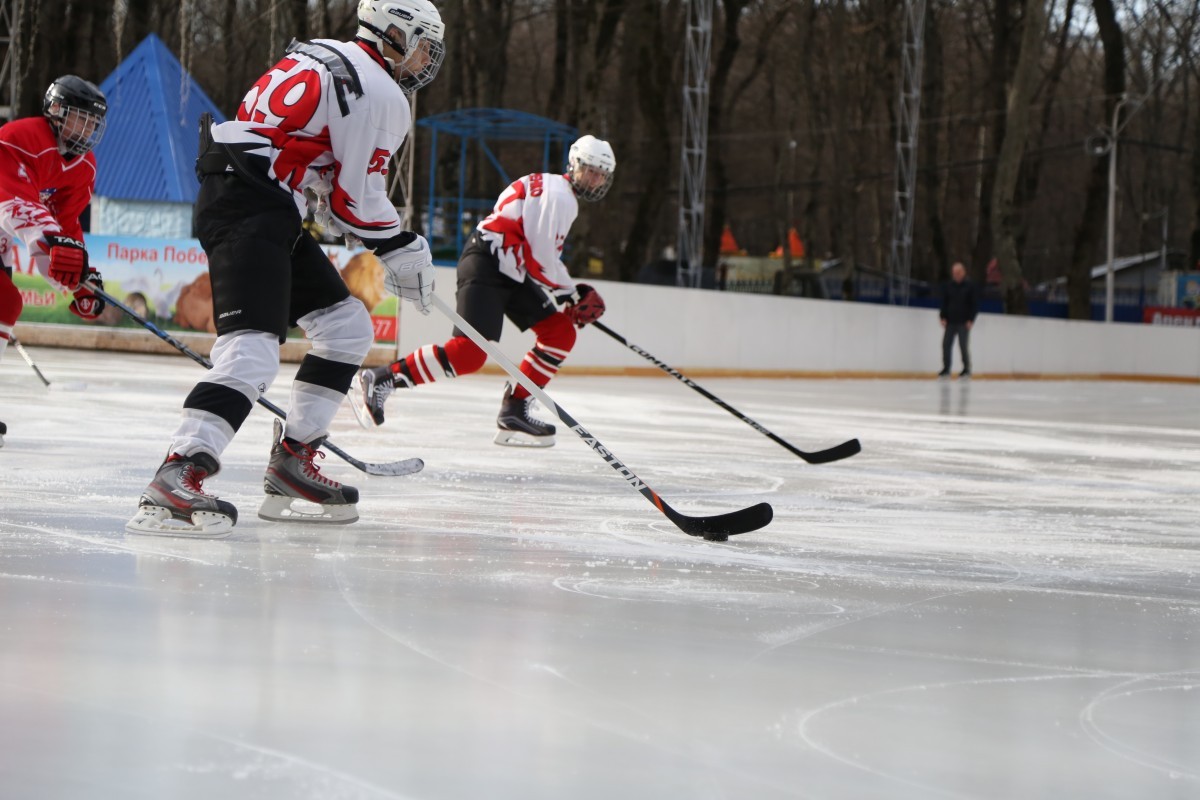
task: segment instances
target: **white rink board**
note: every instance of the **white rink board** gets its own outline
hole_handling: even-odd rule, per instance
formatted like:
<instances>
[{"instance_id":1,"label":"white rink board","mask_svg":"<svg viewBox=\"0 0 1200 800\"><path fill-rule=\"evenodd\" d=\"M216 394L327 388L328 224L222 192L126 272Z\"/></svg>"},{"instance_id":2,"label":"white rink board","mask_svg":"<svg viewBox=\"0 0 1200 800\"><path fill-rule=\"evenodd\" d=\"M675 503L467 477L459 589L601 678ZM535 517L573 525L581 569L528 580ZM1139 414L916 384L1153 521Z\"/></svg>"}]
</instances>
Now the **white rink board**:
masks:
<instances>
[{"instance_id":1,"label":"white rink board","mask_svg":"<svg viewBox=\"0 0 1200 800\"><path fill-rule=\"evenodd\" d=\"M935 310L585 280L598 288L608 305L603 323L686 375L688 369L884 375L934 373L941 369L941 330ZM1117 324L983 314L970 337L974 373L987 376L1142 376L1200 380L1200 330L1165 326ZM628 351L600 331L584 330L566 367L620 368L650 366L648 361ZM436 311L424 318L407 304L401 304L400 347L403 355L426 343L446 341L453 326ZM518 361L533 340L507 323L500 343L507 354ZM437 291L446 302L454 304L455 274L452 268L438 268Z\"/></svg>"}]
</instances>

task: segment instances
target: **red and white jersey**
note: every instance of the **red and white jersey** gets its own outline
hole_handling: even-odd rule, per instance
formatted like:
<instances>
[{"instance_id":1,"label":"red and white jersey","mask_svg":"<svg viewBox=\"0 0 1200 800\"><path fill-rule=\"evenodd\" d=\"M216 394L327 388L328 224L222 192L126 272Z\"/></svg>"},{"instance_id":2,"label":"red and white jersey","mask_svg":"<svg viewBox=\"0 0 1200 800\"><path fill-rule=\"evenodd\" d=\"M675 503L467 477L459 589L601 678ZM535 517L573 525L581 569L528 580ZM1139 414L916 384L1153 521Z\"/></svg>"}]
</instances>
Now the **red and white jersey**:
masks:
<instances>
[{"instance_id":1,"label":"red and white jersey","mask_svg":"<svg viewBox=\"0 0 1200 800\"><path fill-rule=\"evenodd\" d=\"M515 180L499 197L491 214L477 225L481 238L488 242L494 255L498 258L501 272L517 282L523 282L526 274L560 294L562 290L573 291L574 283L561 259L564 242L578 214L578 201L568 179L562 174L536 173Z\"/></svg>"},{"instance_id":2,"label":"red and white jersey","mask_svg":"<svg viewBox=\"0 0 1200 800\"><path fill-rule=\"evenodd\" d=\"M41 252L33 246L44 234L60 234L82 241L83 235L79 218L91 200L96 178L96 162L92 152L66 160L58 151L56 135L44 117L30 117L12 121L0 127L0 240L0 251L7 260L14 239L20 239L34 257L35 263L44 274L44 266L37 257Z\"/></svg>"},{"instance_id":3,"label":"red and white jersey","mask_svg":"<svg viewBox=\"0 0 1200 800\"><path fill-rule=\"evenodd\" d=\"M411 129L411 114L408 101L379 55L362 43L318 39L300 45L301 51L293 50L257 81L242 101L235 119L212 127L213 140L226 144L233 153L262 158L268 177L293 196L301 216L307 212L306 187L327 198L332 213L342 229L373 249L402 232L399 215L386 194L389 162Z\"/></svg>"}]
</instances>

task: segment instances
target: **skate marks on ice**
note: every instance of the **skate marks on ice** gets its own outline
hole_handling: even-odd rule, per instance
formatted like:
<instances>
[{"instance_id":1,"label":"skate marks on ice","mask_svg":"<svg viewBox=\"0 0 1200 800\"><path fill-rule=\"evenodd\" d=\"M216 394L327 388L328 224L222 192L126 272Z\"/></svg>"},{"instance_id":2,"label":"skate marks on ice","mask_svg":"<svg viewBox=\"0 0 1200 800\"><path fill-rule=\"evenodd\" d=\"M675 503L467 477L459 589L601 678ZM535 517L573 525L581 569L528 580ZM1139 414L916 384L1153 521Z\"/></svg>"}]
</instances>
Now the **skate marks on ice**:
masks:
<instances>
[{"instance_id":1,"label":"skate marks on ice","mask_svg":"<svg viewBox=\"0 0 1200 800\"><path fill-rule=\"evenodd\" d=\"M787 725L805 747L858 773L880 779L874 786L860 785L866 796L898 796L899 786L917 791L916 797L1014 796L1010 794L980 794L980 746L1002 754L1005 737L1022 735L1010 726L1003 710L1015 706L1025 708L1043 706L1048 710L1036 715L1045 721L1019 763L994 775L998 786L1023 786L1015 796L1037 796L1051 787L1044 781L1049 773L1042 759L1056 757L1035 752L1054 744L1049 752L1086 751L1077 733L1124 761L1155 772L1164 780L1154 796L1184 798L1200 790L1200 772L1194 765L1196 734L1181 729L1177 721L1200 714L1199 671L1133 674L986 660L977 665L997 671L1013 670L1032 674L917 683L846 697L800 713ZM968 742L948 731L936 738L927 729L914 729L910 719L915 715L936 715L953 708L975 708L998 728ZM1113 773L1112 797L1138 796L1139 781L1120 789L1129 779L1100 759L1090 756L1094 769ZM875 748L862 740L861 732L868 721L878 736L891 737L889 748ZM930 658L932 654L853 648L863 654L874 652L881 658ZM1117 700L1128 705L1102 724L1096 718L1105 704ZM1070 725L1070 707L1061 701L1066 695L1084 698L1075 725ZM1098 691L1087 688L1098 682L1112 684ZM1020 769L1035 777L1013 779ZM1148 694L1163 695L1149 703L1142 696ZM1051 742L1046 730L1058 731Z\"/></svg>"},{"instance_id":2,"label":"skate marks on ice","mask_svg":"<svg viewBox=\"0 0 1200 800\"><path fill-rule=\"evenodd\" d=\"M123 776L120 790L140 796L183 798L240 797L252 786L257 796L317 800L415 800L415 796L399 793L315 759L237 737L195 727L183 720L133 711L128 707L99 703L93 699L22 684L0 683L0 708L7 710L7 719L69 719L76 733L125 744L104 749L105 773ZM84 794L91 794L99 786L86 759L69 767L74 780L39 782L34 771L18 770L9 773L11 790L28 789L27 797L57 797L65 785L75 786ZM45 732L36 724L24 733L34 740Z\"/></svg>"},{"instance_id":3,"label":"skate marks on ice","mask_svg":"<svg viewBox=\"0 0 1200 800\"><path fill-rule=\"evenodd\" d=\"M1171 779L1193 785L1200 794L1200 768L1196 763L1194 746L1187 750L1180 744L1180 730L1156 731L1153 726L1133 725L1129 721L1139 717L1125 707L1113 713L1114 719L1106 719L1107 706L1133 706L1143 719L1163 718L1163 709L1192 709L1187 714L1194 720L1200 713L1200 669L1168 673L1153 673L1134 676L1095 695L1079 715L1080 725L1091 739L1119 757L1164 774ZM1148 736L1156 735L1168 741L1152 742L1144 741ZM1167 753L1172 748L1177 754Z\"/></svg>"},{"instance_id":4,"label":"skate marks on ice","mask_svg":"<svg viewBox=\"0 0 1200 800\"><path fill-rule=\"evenodd\" d=\"M659 786L735 786L761 797L811 797L777 772L754 770L707 726L689 732L666 705L645 702L642 693L622 691L626 681L692 681L695 668L682 659L674 676L658 676L658 654L606 650L583 631L593 626L585 618L579 631L557 623L548 631L530 622L543 604L570 613L553 600L554 581L546 572L586 570L597 549L628 553L621 543L590 542L583 547L567 536L500 537L447 528L432 536L414 536L410 548L390 547L382 558L371 556L382 536L359 528L340 532L337 550L327 556L344 602L372 629L418 657L426 666L409 666L406 676L437 692L442 684L453 686L454 702L443 713L504 719L505 734L521 741L545 725L572 731L560 752L543 745L520 757L510 752L506 764L476 755L473 777L452 780L443 775L441 792L456 797L475 780L486 781L492 796L507 796L523 784L519 775L535 768L544 787L566 780L579 793L579 775L593 775L601 786L616 787L630 762L644 792ZM479 600L466 615L456 595L465 585ZM577 751L572 742L598 738L599 750ZM611 633L605 624L594 630L600 639ZM629 675L613 679L612 669Z\"/></svg>"}]
</instances>

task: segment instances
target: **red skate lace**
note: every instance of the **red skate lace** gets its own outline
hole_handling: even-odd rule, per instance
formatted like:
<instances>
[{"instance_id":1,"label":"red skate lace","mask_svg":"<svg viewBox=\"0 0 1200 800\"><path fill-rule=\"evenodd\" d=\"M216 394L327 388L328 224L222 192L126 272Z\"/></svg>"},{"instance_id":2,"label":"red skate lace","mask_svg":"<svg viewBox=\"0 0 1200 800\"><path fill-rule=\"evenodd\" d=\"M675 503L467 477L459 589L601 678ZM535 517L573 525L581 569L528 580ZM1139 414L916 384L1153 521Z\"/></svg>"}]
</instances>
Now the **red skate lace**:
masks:
<instances>
[{"instance_id":1,"label":"red skate lace","mask_svg":"<svg viewBox=\"0 0 1200 800\"><path fill-rule=\"evenodd\" d=\"M339 483L327 478L320 473L320 469L314 462L314 458L318 457L323 459L326 454L302 444L299 445L301 452L297 452L285 441L281 444L288 452L303 463L306 476L322 484L335 488L341 488Z\"/></svg>"},{"instance_id":2,"label":"red skate lace","mask_svg":"<svg viewBox=\"0 0 1200 800\"><path fill-rule=\"evenodd\" d=\"M215 497L203 491L202 482L206 477L208 473L202 470L197 471L193 464L188 463L184 465L180 472L179 479L180 483L184 488L201 496L206 497ZM183 460L179 457L173 456L171 460Z\"/></svg>"}]
</instances>

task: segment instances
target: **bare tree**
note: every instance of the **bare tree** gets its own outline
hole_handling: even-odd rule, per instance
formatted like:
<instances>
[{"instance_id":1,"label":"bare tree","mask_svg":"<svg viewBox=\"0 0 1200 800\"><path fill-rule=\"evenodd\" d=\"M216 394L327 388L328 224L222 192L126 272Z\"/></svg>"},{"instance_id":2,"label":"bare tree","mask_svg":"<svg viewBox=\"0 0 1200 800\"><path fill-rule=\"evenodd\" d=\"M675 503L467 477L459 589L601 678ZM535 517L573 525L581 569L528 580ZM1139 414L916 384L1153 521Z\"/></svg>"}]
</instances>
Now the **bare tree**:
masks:
<instances>
[{"instance_id":1,"label":"bare tree","mask_svg":"<svg viewBox=\"0 0 1200 800\"><path fill-rule=\"evenodd\" d=\"M1085 205L1082 218L1076 230L1067 279L1069 317L1075 319L1091 319L1091 265L1095 262L1096 245L1102 231L1108 186L1109 159L1113 156L1111 149L1097 159L1091 170L1087 184ZM1104 55L1103 83L1105 96L1105 119L1110 121L1126 89L1124 39L1112 0L1092 0Z\"/></svg>"},{"instance_id":2,"label":"bare tree","mask_svg":"<svg viewBox=\"0 0 1200 800\"><path fill-rule=\"evenodd\" d=\"M1045 9L1043 0L1026 0L1019 55L1008 98L1006 113L1005 134L997 163L992 212L992 225L996 246L996 255L1002 278L1002 288L1006 312L1016 314L1028 314L1028 305L1017 247L1018 230L1022 222L1014 200L1029 128L1030 108L1039 76L1038 69L1045 27Z\"/></svg>"}]
</instances>

